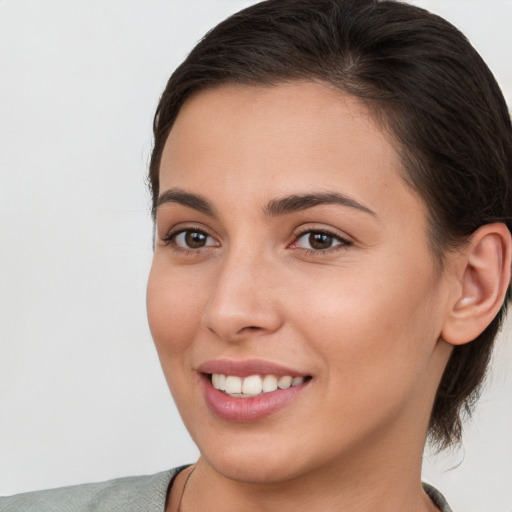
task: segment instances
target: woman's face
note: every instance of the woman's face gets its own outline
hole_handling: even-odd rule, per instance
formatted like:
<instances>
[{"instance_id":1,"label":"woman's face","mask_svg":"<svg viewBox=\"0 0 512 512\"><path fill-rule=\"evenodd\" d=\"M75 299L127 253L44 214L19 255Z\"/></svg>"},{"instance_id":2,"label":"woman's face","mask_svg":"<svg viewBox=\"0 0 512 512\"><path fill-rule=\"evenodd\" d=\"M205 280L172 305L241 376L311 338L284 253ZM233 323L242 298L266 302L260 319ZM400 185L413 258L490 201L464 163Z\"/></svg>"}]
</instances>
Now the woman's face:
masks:
<instances>
[{"instance_id":1,"label":"woman's face","mask_svg":"<svg viewBox=\"0 0 512 512\"><path fill-rule=\"evenodd\" d=\"M292 478L313 470L345 464L395 453L410 445L421 451L433 397L448 353L439 341L449 289L447 276L436 271L427 236L427 217L421 200L401 179L399 155L360 102L320 84L293 83L269 87L227 86L198 93L183 106L165 146L160 173L160 199L157 211L157 239L147 295L149 322L164 372L183 420L208 464L224 475L246 481L275 481Z\"/></svg>"}]
</instances>

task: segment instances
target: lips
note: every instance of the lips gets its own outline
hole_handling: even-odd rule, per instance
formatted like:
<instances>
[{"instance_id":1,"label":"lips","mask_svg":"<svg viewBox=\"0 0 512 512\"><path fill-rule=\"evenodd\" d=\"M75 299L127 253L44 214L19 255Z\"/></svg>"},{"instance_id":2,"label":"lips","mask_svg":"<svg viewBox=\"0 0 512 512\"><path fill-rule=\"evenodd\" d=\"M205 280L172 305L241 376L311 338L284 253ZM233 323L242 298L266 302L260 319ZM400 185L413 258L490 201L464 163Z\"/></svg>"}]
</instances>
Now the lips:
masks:
<instances>
[{"instance_id":1,"label":"lips","mask_svg":"<svg viewBox=\"0 0 512 512\"><path fill-rule=\"evenodd\" d=\"M309 384L311 377L303 372L264 361L251 360L247 361L213 360L200 365L198 370L202 375L202 387L206 403L211 412L222 419L234 422L247 422L260 420L277 412L299 398L302 392Z\"/></svg>"}]
</instances>

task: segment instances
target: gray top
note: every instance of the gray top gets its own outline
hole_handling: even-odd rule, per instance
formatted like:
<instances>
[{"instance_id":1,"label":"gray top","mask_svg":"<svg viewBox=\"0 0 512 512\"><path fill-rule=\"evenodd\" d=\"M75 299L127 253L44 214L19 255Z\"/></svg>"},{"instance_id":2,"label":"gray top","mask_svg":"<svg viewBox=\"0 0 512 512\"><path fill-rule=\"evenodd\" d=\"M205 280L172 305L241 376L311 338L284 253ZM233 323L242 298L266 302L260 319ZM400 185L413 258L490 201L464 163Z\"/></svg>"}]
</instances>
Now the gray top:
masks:
<instances>
[{"instance_id":1,"label":"gray top","mask_svg":"<svg viewBox=\"0 0 512 512\"><path fill-rule=\"evenodd\" d=\"M0 512L164 512L168 490L177 474L188 466L182 466L168 471L148 476L127 477L99 483L86 484L21 494L8 497L0 497ZM441 512L452 512L442 494L433 487L424 483L423 488Z\"/></svg>"},{"instance_id":2,"label":"gray top","mask_svg":"<svg viewBox=\"0 0 512 512\"><path fill-rule=\"evenodd\" d=\"M0 512L164 512L168 489L175 477L183 467L147 476L141 476L121 478L100 483L93 483L40 491L25 493L8 497L0 497Z\"/></svg>"},{"instance_id":3,"label":"gray top","mask_svg":"<svg viewBox=\"0 0 512 512\"><path fill-rule=\"evenodd\" d=\"M435 488L429 484L423 482L423 488L429 497L435 505L439 508L440 512L453 512L443 495Z\"/></svg>"}]
</instances>

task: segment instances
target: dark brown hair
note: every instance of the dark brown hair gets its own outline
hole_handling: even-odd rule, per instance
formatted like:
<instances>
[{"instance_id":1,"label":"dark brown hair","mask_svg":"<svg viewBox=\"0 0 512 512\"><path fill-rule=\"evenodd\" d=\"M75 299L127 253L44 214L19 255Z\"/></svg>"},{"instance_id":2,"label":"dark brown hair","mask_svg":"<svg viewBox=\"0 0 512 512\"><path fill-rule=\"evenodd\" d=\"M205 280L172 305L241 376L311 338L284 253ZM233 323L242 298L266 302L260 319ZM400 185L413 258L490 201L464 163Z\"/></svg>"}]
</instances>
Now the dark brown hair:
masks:
<instances>
[{"instance_id":1,"label":"dark brown hair","mask_svg":"<svg viewBox=\"0 0 512 512\"><path fill-rule=\"evenodd\" d=\"M267 0L235 14L210 31L197 45L172 75L160 100L154 120L154 147L150 163L149 178L154 211L159 192L159 167L164 144L183 103L195 92L225 84L268 85L297 80L315 80L333 85L342 91L362 99L391 135L402 158L404 178L424 200L429 212L431 247L441 268L445 251L456 248L484 223L504 222L512 232L512 130L507 106L492 73L461 32L445 20L417 7L393 1L359 0ZM499 313L483 333L470 343L455 347L439 386L430 421L430 437L442 448L461 440L461 415L471 412L487 368L494 340L502 322L510 295L510 286L506 300Z\"/></svg>"}]
</instances>

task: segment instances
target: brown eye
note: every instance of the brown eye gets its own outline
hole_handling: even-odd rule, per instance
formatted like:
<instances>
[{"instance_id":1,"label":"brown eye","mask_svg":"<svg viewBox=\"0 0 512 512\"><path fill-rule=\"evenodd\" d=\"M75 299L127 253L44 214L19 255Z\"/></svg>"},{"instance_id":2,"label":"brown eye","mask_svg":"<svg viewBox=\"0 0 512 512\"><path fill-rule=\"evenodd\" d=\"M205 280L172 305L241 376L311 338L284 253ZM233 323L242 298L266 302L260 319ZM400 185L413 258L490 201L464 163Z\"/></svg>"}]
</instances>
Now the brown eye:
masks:
<instances>
[{"instance_id":1,"label":"brown eye","mask_svg":"<svg viewBox=\"0 0 512 512\"><path fill-rule=\"evenodd\" d=\"M215 240L207 234L201 231L191 229L189 230L184 230L172 236L171 239L174 244L180 248L185 249L199 249L210 246L216 246L217 244Z\"/></svg>"},{"instance_id":2,"label":"brown eye","mask_svg":"<svg viewBox=\"0 0 512 512\"><path fill-rule=\"evenodd\" d=\"M185 233L185 241L186 245L190 248L199 248L205 245L207 240L207 236L202 233L198 232L189 231Z\"/></svg>"},{"instance_id":3,"label":"brown eye","mask_svg":"<svg viewBox=\"0 0 512 512\"><path fill-rule=\"evenodd\" d=\"M308 241L311 248L318 250L322 250L327 249L331 247L333 243L333 237L324 233L315 233L313 232L309 234Z\"/></svg>"},{"instance_id":4,"label":"brown eye","mask_svg":"<svg viewBox=\"0 0 512 512\"><path fill-rule=\"evenodd\" d=\"M350 242L337 235L322 231L317 231L309 230L298 236L292 247L297 248L304 249L308 251L317 251L319 252L337 248L347 247L351 245Z\"/></svg>"}]
</instances>

